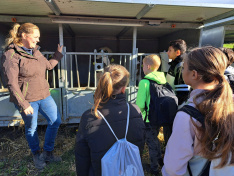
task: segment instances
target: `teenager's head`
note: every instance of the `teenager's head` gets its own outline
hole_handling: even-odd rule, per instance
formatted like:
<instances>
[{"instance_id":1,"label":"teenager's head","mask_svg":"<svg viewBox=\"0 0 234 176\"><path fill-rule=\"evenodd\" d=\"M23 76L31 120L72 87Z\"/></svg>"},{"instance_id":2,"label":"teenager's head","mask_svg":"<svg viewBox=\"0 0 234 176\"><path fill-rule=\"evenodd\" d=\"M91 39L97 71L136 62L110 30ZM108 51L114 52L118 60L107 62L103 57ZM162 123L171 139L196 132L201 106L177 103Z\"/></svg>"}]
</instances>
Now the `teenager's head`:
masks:
<instances>
[{"instance_id":1,"label":"teenager's head","mask_svg":"<svg viewBox=\"0 0 234 176\"><path fill-rule=\"evenodd\" d=\"M226 56L228 60L228 62L227 66L230 66L234 61L234 53L232 49L228 48L219 48Z\"/></svg>"},{"instance_id":2,"label":"teenager's head","mask_svg":"<svg viewBox=\"0 0 234 176\"><path fill-rule=\"evenodd\" d=\"M116 65L112 64L105 68L104 72L99 81L98 84L97 88L94 95L94 113L97 118L99 118L97 111L98 108L100 108L100 103L105 103L114 95L121 93L125 93L125 89L129 82L129 73L126 68L120 65Z\"/></svg>"},{"instance_id":3,"label":"teenager's head","mask_svg":"<svg viewBox=\"0 0 234 176\"><path fill-rule=\"evenodd\" d=\"M9 38L7 38L5 43L4 48L6 47L13 42L15 44L19 46L23 46L27 48L34 48L39 41L40 33L38 26L35 25L31 23L25 23L21 25L20 24L16 24L12 27L14 28L10 30L9 34Z\"/></svg>"},{"instance_id":4,"label":"teenager's head","mask_svg":"<svg viewBox=\"0 0 234 176\"><path fill-rule=\"evenodd\" d=\"M177 57L185 53L187 48L186 42L184 40L180 39L177 40L171 41L170 40L168 51L167 53L169 58L170 59L174 60Z\"/></svg>"},{"instance_id":5,"label":"teenager's head","mask_svg":"<svg viewBox=\"0 0 234 176\"><path fill-rule=\"evenodd\" d=\"M228 63L227 58L223 52L217 48L215 48L211 46L207 46L207 47L200 48L196 48L191 51L184 60L183 78L186 84L190 85L194 89L201 83L208 85L216 85L223 81L224 76L224 72Z\"/></svg>"},{"instance_id":6,"label":"teenager's head","mask_svg":"<svg viewBox=\"0 0 234 176\"><path fill-rule=\"evenodd\" d=\"M217 157L221 159L221 161L218 167L224 166L228 161L230 151L233 157L234 155L234 111L233 102L232 91L229 84L224 76L224 72L228 64L226 55L219 49L211 46L206 46L208 47L197 48L191 51L185 61L187 64L189 72L190 70L195 75L193 79L197 79L198 83L201 80L205 86L207 83L208 85L213 84L213 89L211 87L195 97L194 98L194 102L199 111L205 116L205 128L203 128L196 126L199 132L199 139L201 143L201 153L204 157L209 159L213 159ZM218 135L218 140L215 141L216 148L212 152L213 142ZM231 162L234 163L234 157ZM200 100L202 96L202 103Z\"/></svg>"},{"instance_id":7,"label":"teenager's head","mask_svg":"<svg viewBox=\"0 0 234 176\"><path fill-rule=\"evenodd\" d=\"M151 55L146 56L143 60L143 71L145 75L146 75L154 71L157 71L161 64L161 61L158 55L153 54Z\"/></svg>"}]
</instances>

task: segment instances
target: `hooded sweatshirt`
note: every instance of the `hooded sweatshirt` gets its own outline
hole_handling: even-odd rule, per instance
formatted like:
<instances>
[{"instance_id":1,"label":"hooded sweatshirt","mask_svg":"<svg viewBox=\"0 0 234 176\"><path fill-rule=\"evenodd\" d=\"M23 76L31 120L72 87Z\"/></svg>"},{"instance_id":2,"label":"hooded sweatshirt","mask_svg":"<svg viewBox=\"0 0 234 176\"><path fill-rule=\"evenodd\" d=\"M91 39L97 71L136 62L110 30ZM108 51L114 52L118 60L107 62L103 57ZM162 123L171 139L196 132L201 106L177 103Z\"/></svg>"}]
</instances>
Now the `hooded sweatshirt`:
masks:
<instances>
[{"instance_id":1,"label":"hooded sweatshirt","mask_svg":"<svg viewBox=\"0 0 234 176\"><path fill-rule=\"evenodd\" d=\"M146 113L145 108L146 110L145 106L147 106L147 111L149 111L150 97L150 80L154 81L158 84L165 84L167 82L165 76L163 72L154 71L143 77L148 79L143 79L140 82L138 88L137 98L136 103L140 109L142 113L143 119L145 119ZM147 117L146 122L149 122L148 118Z\"/></svg>"}]
</instances>

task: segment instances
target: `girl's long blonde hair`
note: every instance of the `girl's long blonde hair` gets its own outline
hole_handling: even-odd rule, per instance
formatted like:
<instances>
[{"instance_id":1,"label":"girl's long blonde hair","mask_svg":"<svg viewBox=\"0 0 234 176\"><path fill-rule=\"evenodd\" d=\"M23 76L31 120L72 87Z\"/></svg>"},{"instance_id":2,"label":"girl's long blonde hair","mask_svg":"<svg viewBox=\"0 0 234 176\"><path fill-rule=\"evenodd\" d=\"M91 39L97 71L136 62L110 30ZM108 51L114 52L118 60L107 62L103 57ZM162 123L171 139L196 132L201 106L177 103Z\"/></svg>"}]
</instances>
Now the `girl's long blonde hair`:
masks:
<instances>
[{"instance_id":1,"label":"girl's long blonde hair","mask_svg":"<svg viewBox=\"0 0 234 176\"><path fill-rule=\"evenodd\" d=\"M100 103L105 103L114 95L120 90L120 88L127 86L129 82L129 73L126 69L126 68L120 65L116 65L112 64L105 68L104 74L101 77L98 83L98 85L94 95L94 115L98 118L100 118L97 111L98 108L101 108Z\"/></svg>"},{"instance_id":2,"label":"girl's long blonde hair","mask_svg":"<svg viewBox=\"0 0 234 176\"><path fill-rule=\"evenodd\" d=\"M226 56L220 49L209 46L201 48L197 48L193 50L188 54L187 61L189 70L196 70L201 77L202 81L206 83L216 82L217 83L214 89L205 91L198 95L194 98L194 102L198 110L204 115L205 119L205 128L195 125L198 130L199 141L201 142L201 155L210 160L217 158L222 159L217 168L220 168L224 166L229 162L230 153L232 156L230 164L234 164L234 115L233 98L232 91L229 84L223 75L228 63L228 60ZM202 103L198 100L202 96ZM215 148L212 147L214 142ZM218 137L217 141L215 139Z\"/></svg>"},{"instance_id":3,"label":"girl's long blonde hair","mask_svg":"<svg viewBox=\"0 0 234 176\"><path fill-rule=\"evenodd\" d=\"M25 23L21 25L16 23L16 25L15 23L13 27L9 32L9 36L5 41L5 45L3 46L4 50L9 44L13 43L19 46L23 46L22 41L22 33L31 34L32 34L34 29L35 29L39 30L38 26L35 25L31 23Z\"/></svg>"}]
</instances>

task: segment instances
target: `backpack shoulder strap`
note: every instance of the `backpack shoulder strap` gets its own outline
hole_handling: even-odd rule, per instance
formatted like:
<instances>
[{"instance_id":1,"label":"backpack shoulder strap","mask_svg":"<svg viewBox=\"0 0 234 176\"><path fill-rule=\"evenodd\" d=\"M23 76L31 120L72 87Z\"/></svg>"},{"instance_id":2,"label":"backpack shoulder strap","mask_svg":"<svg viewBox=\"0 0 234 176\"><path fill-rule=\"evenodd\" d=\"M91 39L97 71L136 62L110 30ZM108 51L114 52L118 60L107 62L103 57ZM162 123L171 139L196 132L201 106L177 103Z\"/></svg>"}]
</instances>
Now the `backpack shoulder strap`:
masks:
<instances>
[{"instance_id":1,"label":"backpack shoulder strap","mask_svg":"<svg viewBox=\"0 0 234 176\"><path fill-rule=\"evenodd\" d=\"M153 81L147 78L144 78L141 80L145 79L143 80L147 80L150 81L148 82Z\"/></svg>"},{"instance_id":2,"label":"backpack shoulder strap","mask_svg":"<svg viewBox=\"0 0 234 176\"><path fill-rule=\"evenodd\" d=\"M199 121L202 125L204 127L205 127L204 122L204 116L195 108L189 105L184 105L183 107L178 110L178 111L182 111L188 114L192 117ZM211 162L208 159L206 163L200 172L199 176L205 176L209 175L209 170ZM193 176L189 163L188 162L187 168L190 176Z\"/></svg>"},{"instance_id":3,"label":"backpack shoulder strap","mask_svg":"<svg viewBox=\"0 0 234 176\"><path fill-rule=\"evenodd\" d=\"M147 78L142 78L149 81L149 85L151 89L152 84L160 85L164 85L163 84L159 84L155 81L151 80Z\"/></svg>"},{"instance_id":4,"label":"backpack shoulder strap","mask_svg":"<svg viewBox=\"0 0 234 176\"><path fill-rule=\"evenodd\" d=\"M129 122L129 118L130 112L129 103L127 103L128 110L127 117L127 122L126 126L125 139L126 139L128 131Z\"/></svg>"},{"instance_id":5,"label":"backpack shoulder strap","mask_svg":"<svg viewBox=\"0 0 234 176\"><path fill-rule=\"evenodd\" d=\"M98 110L97 110L99 115L101 116L106 123L113 134L117 141L119 140L113 130L108 122L101 112ZM128 113L127 111L127 122L126 127L125 138L125 140L127 135L129 123L129 113L130 115L129 111L130 112L129 108L130 110L129 105L127 102Z\"/></svg>"},{"instance_id":6,"label":"backpack shoulder strap","mask_svg":"<svg viewBox=\"0 0 234 176\"><path fill-rule=\"evenodd\" d=\"M189 105L184 105L183 107L178 110L178 111L182 111L188 114L192 117L199 121L202 125L203 127L205 126L204 121L204 116L195 108Z\"/></svg>"}]
</instances>

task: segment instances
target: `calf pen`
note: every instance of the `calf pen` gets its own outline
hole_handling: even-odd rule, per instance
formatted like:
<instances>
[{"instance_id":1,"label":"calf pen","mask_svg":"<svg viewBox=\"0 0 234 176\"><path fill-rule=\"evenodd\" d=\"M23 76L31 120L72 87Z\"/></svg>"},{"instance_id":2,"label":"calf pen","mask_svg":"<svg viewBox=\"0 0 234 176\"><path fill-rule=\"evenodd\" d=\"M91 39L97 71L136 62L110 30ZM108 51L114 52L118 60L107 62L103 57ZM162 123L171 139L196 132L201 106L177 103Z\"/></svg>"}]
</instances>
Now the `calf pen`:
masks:
<instances>
[{"instance_id":1,"label":"calf pen","mask_svg":"<svg viewBox=\"0 0 234 176\"><path fill-rule=\"evenodd\" d=\"M54 69L46 71L46 78L50 86L50 92L56 103L62 116L62 123L79 123L83 112L93 107L93 98L94 92L97 86L98 80L106 65L105 61L109 59L109 63L119 64L125 67L130 73L130 81L126 90L126 97L129 102L135 102L137 90L137 85L143 76L142 65L142 59L150 53L137 53L134 55L131 53L104 53L102 50L99 54L96 49L92 52L66 52L66 48L64 48L64 57ZM9 102L9 91L3 84L1 78L0 97L0 126L18 126L22 121L21 116L12 103ZM54 52L42 52L47 59L52 58ZM39 124L47 124L46 120L39 114ZM164 62L167 64L168 59L164 53L160 53Z\"/></svg>"}]
</instances>

